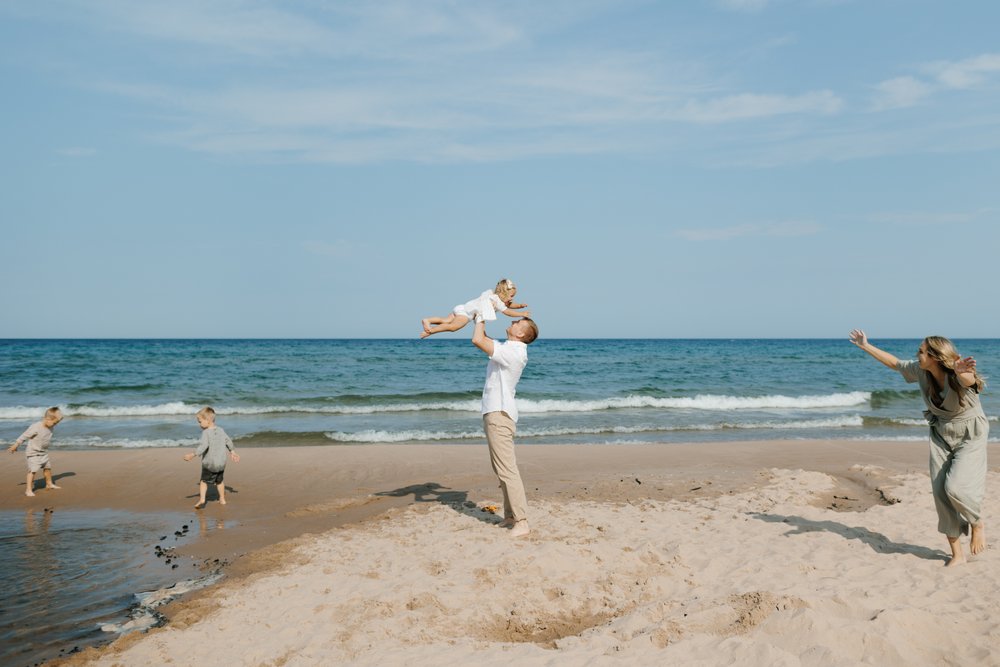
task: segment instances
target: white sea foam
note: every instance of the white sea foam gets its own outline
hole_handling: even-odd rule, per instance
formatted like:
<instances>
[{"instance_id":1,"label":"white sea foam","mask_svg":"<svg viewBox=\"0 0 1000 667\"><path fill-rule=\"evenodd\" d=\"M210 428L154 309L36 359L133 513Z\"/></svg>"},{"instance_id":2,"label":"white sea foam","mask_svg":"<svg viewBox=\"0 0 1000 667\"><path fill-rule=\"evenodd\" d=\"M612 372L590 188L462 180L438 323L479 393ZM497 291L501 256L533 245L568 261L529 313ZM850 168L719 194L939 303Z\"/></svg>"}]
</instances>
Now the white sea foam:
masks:
<instances>
[{"instance_id":1,"label":"white sea foam","mask_svg":"<svg viewBox=\"0 0 1000 667\"><path fill-rule=\"evenodd\" d=\"M863 420L860 414L826 419L781 422L771 421L665 426L645 425L635 426L544 428L538 429L518 429L517 438L548 437L584 435L623 434L687 431L712 431L730 429L830 429L862 426ZM484 435L482 431L465 431L461 432L431 431L415 429L402 431L366 430L355 432L328 432L324 434L327 438L339 442L387 443L442 440L482 439Z\"/></svg>"},{"instance_id":2,"label":"white sea foam","mask_svg":"<svg viewBox=\"0 0 1000 667\"><path fill-rule=\"evenodd\" d=\"M518 408L521 413L590 412L620 409L671 409L704 410L799 409L850 407L865 404L871 397L870 392L851 392L825 395L792 396L774 395L751 397L716 395L700 395L693 397L662 398L638 395L590 400L518 399ZM368 405L336 406L277 405L273 406L223 406L214 408L219 415L258 415L292 413L356 415L401 412L440 411L480 412L481 402L477 399L472 400ZM60 406L65 416L115 418L169 415L194 415L202 406L177 401L161 404L99 407L95 406ZM39 419L47 406L39 407L0 407L0 419Z\"/></svg>"},{"instance_id":3,"label":"white sea foam","mask_svg":"<svg viewBox=\"0 0 1000 667\"><path fill-rule=\"evenodd\" d=\"M99 437L94 436L90 437L79 437L59 438L59 448L82 449L97 448L139 449L148 448L194 447L199 443L199 439L172 439L168 438L150 439L139 439L117 438L106 439Z\"/></svg>"}]
</instances>

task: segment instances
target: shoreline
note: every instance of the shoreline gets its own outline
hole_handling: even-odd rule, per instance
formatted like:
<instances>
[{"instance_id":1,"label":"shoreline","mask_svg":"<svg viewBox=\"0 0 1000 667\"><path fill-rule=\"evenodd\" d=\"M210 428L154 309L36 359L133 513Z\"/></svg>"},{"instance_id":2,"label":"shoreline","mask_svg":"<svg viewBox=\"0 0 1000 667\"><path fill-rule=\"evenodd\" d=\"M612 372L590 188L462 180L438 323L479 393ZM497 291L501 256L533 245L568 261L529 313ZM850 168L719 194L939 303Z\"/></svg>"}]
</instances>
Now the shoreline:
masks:
<instances>
[{"instance_id":1,"label":"shoreline","mask_svg":"<svg viewBox=\"0 0 1000 667\"><path fill-rule=\"evenodd\" d=\"M377 526L412 511L425 512L464 506L474 508L499 497L485 446L391 444L324 448L308 447L244 448L241 463L226 466L227 507L211 501L205 510L195 511L198 463L185 463L176 448L134 451L54 452L53 464L63 490L38 492L34 499L3 494L0 510L27 509L32 503L60 510L105 508L138 511L189 511L200 527L191 543L177 550L181 556L197 562L217 558L227 563L223 581L171 603L161 611L169 619L165 628L186 629L217 608L214 599L218 591L234 591L294 562L298 554L333 529ZM517 452L530 504L622 506L647 502L693 504L716 502L755 491L771 477L771 470L802 470L829 476L833 483L809 502L836 512L856 513L885 504L899 478L923 475L925 500L930 502L926 442L789 441L788 440L647 445L523 445ZM55 664L83 664L139 643L156 632L128 635ZM942 549L942 540L924 545L929 549ZM989 445L996 462L1000 446ZM885 472L872 478L873 467Z\"/></svg>"}]
</instances>

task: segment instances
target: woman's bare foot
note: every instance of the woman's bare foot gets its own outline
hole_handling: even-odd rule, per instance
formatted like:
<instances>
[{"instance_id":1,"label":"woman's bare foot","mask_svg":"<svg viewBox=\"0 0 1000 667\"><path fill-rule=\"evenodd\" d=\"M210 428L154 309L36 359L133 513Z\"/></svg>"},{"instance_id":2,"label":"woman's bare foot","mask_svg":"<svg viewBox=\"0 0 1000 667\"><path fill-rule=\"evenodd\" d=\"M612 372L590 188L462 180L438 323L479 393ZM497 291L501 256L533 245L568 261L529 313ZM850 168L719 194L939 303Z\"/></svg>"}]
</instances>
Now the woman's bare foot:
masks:
<instances>
[{"instance_id":1,"label":"woman's bare foot","mask_svg":"<svg viewBox=\"0 0 1000 667\"><path fill-rule=\"evenodd\" d=\"M966 559L961 545L959 537L954 538L948 537L948 541L952 552L952 556L946 563L945 567L953 567L965 563Z\"/></svg>"},{"instance_id":2,"label":"woman's bare foot","mask_svg":"<svg viewBox=\"0 0 1000 667\"><path fill-rule=\"evenodd\" d=\"M979 523L971 526L970 551L974 556L982 552L986 549L985 530L984 523L982 521Z\"/></svg>"}]
</instances>

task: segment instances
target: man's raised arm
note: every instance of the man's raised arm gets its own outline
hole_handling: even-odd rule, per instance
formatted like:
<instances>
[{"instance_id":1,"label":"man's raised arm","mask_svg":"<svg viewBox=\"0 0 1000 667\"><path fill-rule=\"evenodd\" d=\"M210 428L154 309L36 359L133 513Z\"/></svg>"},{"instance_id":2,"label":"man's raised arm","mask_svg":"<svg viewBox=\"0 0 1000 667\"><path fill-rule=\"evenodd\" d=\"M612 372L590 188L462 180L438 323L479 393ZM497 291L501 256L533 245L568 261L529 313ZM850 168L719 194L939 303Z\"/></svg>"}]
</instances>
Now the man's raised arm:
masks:
<instances>
[{"instance_id":1,"label":"man's raised arm","mask_svg":"<svg viewBox=\"0 0 1000 667\"><path fill-rule=\"evenodd\" d=\"M485 324L481 316L477 316L471 341L477 347L487 354L491 358L494 352L494 342L485 332Z\"/></svg>"}]
</instances>

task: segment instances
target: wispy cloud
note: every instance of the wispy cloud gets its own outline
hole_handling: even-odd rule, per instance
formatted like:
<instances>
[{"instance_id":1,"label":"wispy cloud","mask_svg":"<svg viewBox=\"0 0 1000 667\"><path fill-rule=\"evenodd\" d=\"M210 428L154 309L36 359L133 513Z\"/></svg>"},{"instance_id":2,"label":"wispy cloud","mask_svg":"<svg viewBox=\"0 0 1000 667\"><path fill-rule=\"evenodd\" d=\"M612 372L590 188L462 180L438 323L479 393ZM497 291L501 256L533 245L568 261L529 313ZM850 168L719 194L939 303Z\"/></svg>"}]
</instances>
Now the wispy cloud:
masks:
<instances>
[{"instance_id":1,"label":"wispy cloud","mask_svg":"<svg viewBox=\"0 0 1000 667\"><path fill-rule=\"evenodd\" d=\"M931 94L933 90L932 86L911 76L905 76L883 81L875 87L876 93L873 107L875 111L903 108L914 106Z\"/></svg>"},{"instance_id":2,"label":"wispy cloud","mask_svg":"<svg viewBox=\"0 0 1000 667\"><path fill-rule=\"evenodd\" d=\"M676 230L676 235L689 241L726 241L746 237L792 237L813 235L819 233L823 228L818 223L806 221L790 221L784 222L761 224L745 224L721 228L709 228Z\"/></svg>"},{"instance_id":3,"label":"wispy cloud","mask_svg":"<svg viewBox=\"0 0 1000 667\"><path fill-rule=\"evenodd\" d=\"M914 106L934 94L947 90L965 90L980 87L990 82L992 78L1000 78L1000 54L987 53L957 61L936 61L919 67L919 74L902 76L882 81L874 87L875 91L872 107L874 111L883 111Z\"/></svg>"}]
</instances>

